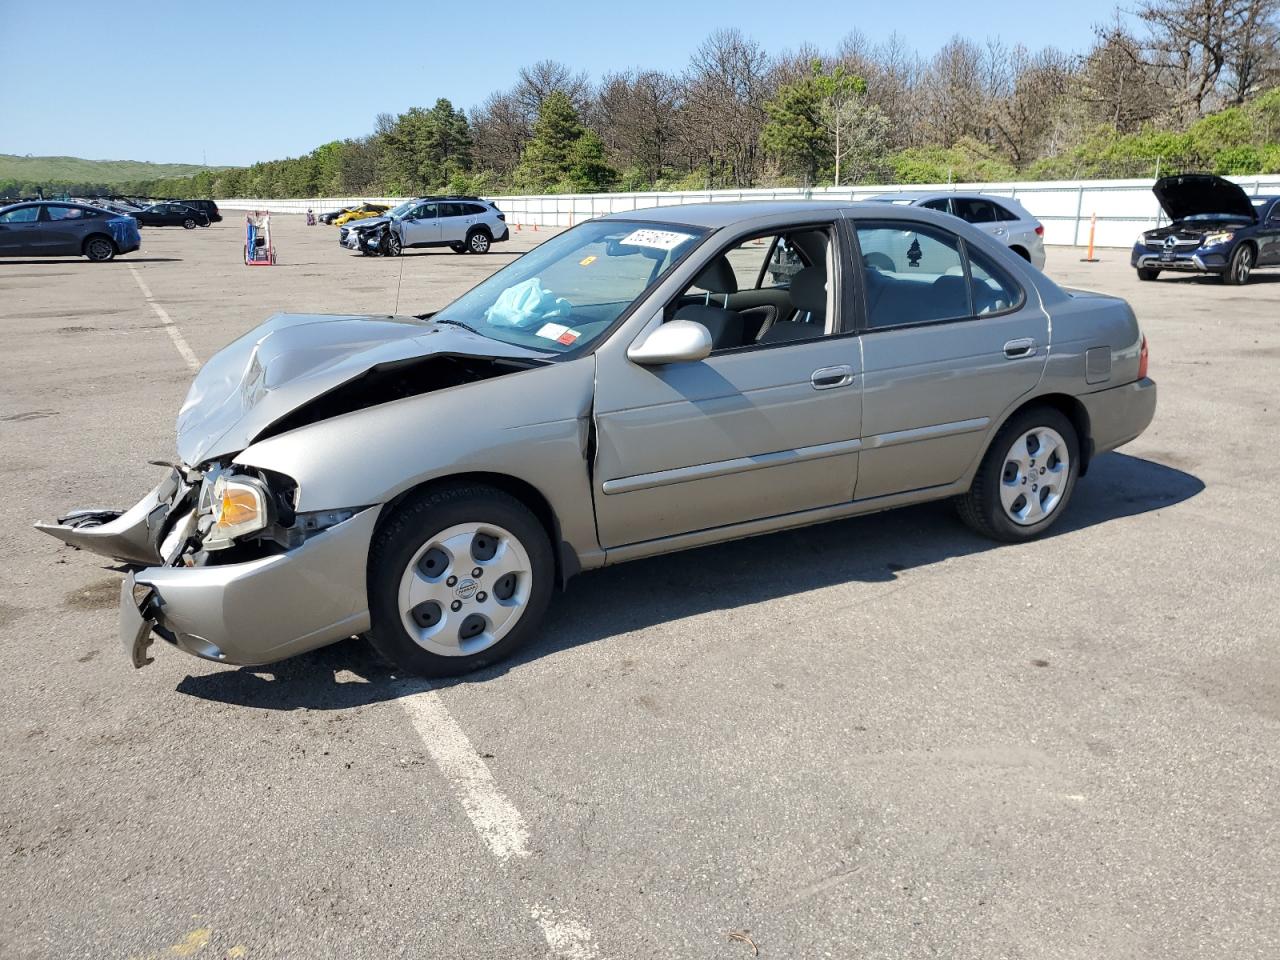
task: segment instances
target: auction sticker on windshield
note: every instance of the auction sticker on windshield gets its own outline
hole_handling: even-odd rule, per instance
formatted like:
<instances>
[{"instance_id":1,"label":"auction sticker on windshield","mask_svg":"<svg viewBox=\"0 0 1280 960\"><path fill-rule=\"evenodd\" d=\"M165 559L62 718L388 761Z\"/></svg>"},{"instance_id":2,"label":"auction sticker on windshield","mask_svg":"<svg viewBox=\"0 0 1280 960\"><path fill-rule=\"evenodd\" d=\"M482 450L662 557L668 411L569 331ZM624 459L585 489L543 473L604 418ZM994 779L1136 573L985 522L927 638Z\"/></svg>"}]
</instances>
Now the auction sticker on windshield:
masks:
<instances>
[{"instance_id":1,"label":"auction sticker on windshield","mask_svg":"<svg viewBox=\"0 0 1280 960\"><path fill-rule=\"evenodd\" d=\"M670 250L691 238L689 234L679 232L648 229L639 229L618 241L623 245L644 247L661 250Z\"/></svg>"}]
</instances>

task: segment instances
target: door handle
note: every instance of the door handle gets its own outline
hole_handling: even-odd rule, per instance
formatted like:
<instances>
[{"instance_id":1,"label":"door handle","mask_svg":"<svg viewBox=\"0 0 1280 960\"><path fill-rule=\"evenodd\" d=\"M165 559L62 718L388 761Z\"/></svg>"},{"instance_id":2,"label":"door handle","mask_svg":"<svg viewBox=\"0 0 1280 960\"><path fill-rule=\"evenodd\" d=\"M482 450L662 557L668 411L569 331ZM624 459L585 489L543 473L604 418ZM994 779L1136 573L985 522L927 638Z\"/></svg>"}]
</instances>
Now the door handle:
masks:
<instances>
[{"instance_id":1,"label":"door handle","mask_svg":"<svg viewBox=\"0 0 1280 960\"><path fill-rule=\"evenodd\" d=\"M1022 338L1008 341L1004 345L1003 350L1006 358L1013 359L1035 356L1037 348L1036 340L1029 338Z\"/></svg>"},{"instance_id":2,"label":"door handle","mask_svg":"<svg viewBox=\"0 0 1280 960\"><path fill-rule=\"evenodd\" d=\"M813 372L811 376L811 385L818 390L830 389L847 385L851 383L853 379L852 368L846 364L832 367L821 368Z\"/></svg>"}]
</instances>

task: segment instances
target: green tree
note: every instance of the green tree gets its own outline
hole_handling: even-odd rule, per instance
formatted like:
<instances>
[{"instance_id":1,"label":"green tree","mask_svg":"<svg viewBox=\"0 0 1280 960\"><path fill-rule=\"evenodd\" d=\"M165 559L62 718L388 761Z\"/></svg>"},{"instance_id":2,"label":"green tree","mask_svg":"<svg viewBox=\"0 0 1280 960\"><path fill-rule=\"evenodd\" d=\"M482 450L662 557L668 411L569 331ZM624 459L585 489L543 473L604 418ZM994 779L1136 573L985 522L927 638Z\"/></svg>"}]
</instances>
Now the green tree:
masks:
<instances>
[{"instance_id":1,"label":"green tree","mask_svg":"<svg viewBox=\"0 0 1280 960\"><path fill-rule=\"evenodd\" d=\"M414 107L394 119L382 134L382 159L389 186L409 193L426 192L439 189L453 177L470 170L472 145L468 122L462 110L455 110L449 100L441 97L430 110Z\"/></svg>"},{"instance_id":2,"label":"green tree","mask_svg":"<svg viewBox=\"0 0 1280 960\"><path fill-rule=\"evenodd\" d=\"M603 143L597 135L584 127L569 97L558 89L548 95L542 103L532 136L526 146L515 175L520 188L534 192L592 191L606 189L617 180L617 172L607 163Z\"/></svg>"},{"instance_id":3,"label":"green tree","mask_svg":"<svg viewBox=\"0 0 1280 960\"><path fill-rule=\"evenodd\" d=\"M888 120L880 110L865 101L866 83L862 78L839 66L828 72L816 57L811 63L810 72L793 82L781 85L774 97L764 105L768 119L761 132L761 145L777 157L785 171L803 175L810 184L833 168L836 185L852 166L857 174L884 154L888 136Z\"/></svg>"}]
</instances>

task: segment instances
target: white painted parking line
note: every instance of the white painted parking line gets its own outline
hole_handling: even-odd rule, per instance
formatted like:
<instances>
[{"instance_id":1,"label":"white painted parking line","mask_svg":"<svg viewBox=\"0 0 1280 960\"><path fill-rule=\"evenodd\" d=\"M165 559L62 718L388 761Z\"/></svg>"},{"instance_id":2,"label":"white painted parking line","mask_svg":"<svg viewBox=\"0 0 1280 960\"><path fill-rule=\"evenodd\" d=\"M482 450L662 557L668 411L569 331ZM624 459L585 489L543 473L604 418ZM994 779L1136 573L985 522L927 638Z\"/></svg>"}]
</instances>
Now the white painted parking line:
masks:
<instances>
[{"instance_id":1,"label":"white painted parking line","mask_svg":"<svg viewBox=\"0 0 1280 960\"><path fill-rule=\"evenodd\" d=\"M461 727L448 711L438 694L423 680L406 687L406 694L398 701L410 718L412 726L441 773L457 792L466 814L494 857L501 863L517 858L530 858L528 829L520 812L499 790L490 770ZM546 908L538 904L525 904L526 908L547 942L551 955L559 960L598 960L589 928L563 910ZM180 355L194 372L200 369L200 361L183 336L177 325L159 303L134 267L128 267L148 303L164 325Z\"/></svg>"},{"instance_id":2,"label":"white painted parking line","mask_svg":"<svg viewBox=\"0 0 1280 960\"><path fill-rule=\"evenodd\" d=\"M444 704L437 692L428 688L402 697L399 701L409 715L416 732L441 772L457 791L466 814L494 856L501 862L530 857L528 829L519 811L499 790L485 762ZM534 903L525 906L544 936L553 957L563 960L596 960L599 955L593 946L591 931L586 925L563 910L553 910Z\"/></svg>"},{"instance_id":3,"label":"white painted parking line","mask_svg":"<svg viewBox=\"0 0 1280 960\"><path fill-rule=\"evenodd\" d=\"M139 287L149 305L160 320L181 356L191 370L198 371L201 365L196 355L186 341L177 325L160 304L156 301L147 285L135 267L129 264L128 269Z\"/></svg>"},{"instance_id":4,"label":"white painted parking line","mask_svg":"<svg viewBox=\"0 0 1280 960\"><path fill-rule=\"evenodd\" d=\"M466 813L492 853L500 861L529 856L527 828L520 813L498 789L488 768L464 732L451 715L435 691L428 690L408 696L400 701L408 713L416 731L441 772L456 787Z\"/></svg>"}]
</instances>

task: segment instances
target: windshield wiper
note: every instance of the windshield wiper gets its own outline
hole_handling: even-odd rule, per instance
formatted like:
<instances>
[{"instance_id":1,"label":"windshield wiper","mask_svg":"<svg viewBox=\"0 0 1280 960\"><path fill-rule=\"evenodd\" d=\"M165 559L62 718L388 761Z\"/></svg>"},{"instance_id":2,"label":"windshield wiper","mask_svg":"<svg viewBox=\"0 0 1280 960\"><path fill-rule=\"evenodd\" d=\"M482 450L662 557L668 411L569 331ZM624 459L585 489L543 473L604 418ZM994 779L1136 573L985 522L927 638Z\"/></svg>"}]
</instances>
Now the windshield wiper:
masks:
<instances>
[{"instance_id":1,"label":"windshield wiper","mask_svg":"<svg viewBox=\"0 0 1280 960\"><path fill-rule=\"evenodd\" d=\"M457 326L479 336L485 337L486 335L482 333L473 327L463 322L451 319L443 319L433 321L437 323Z\"/></svg>"}]
</instances>

